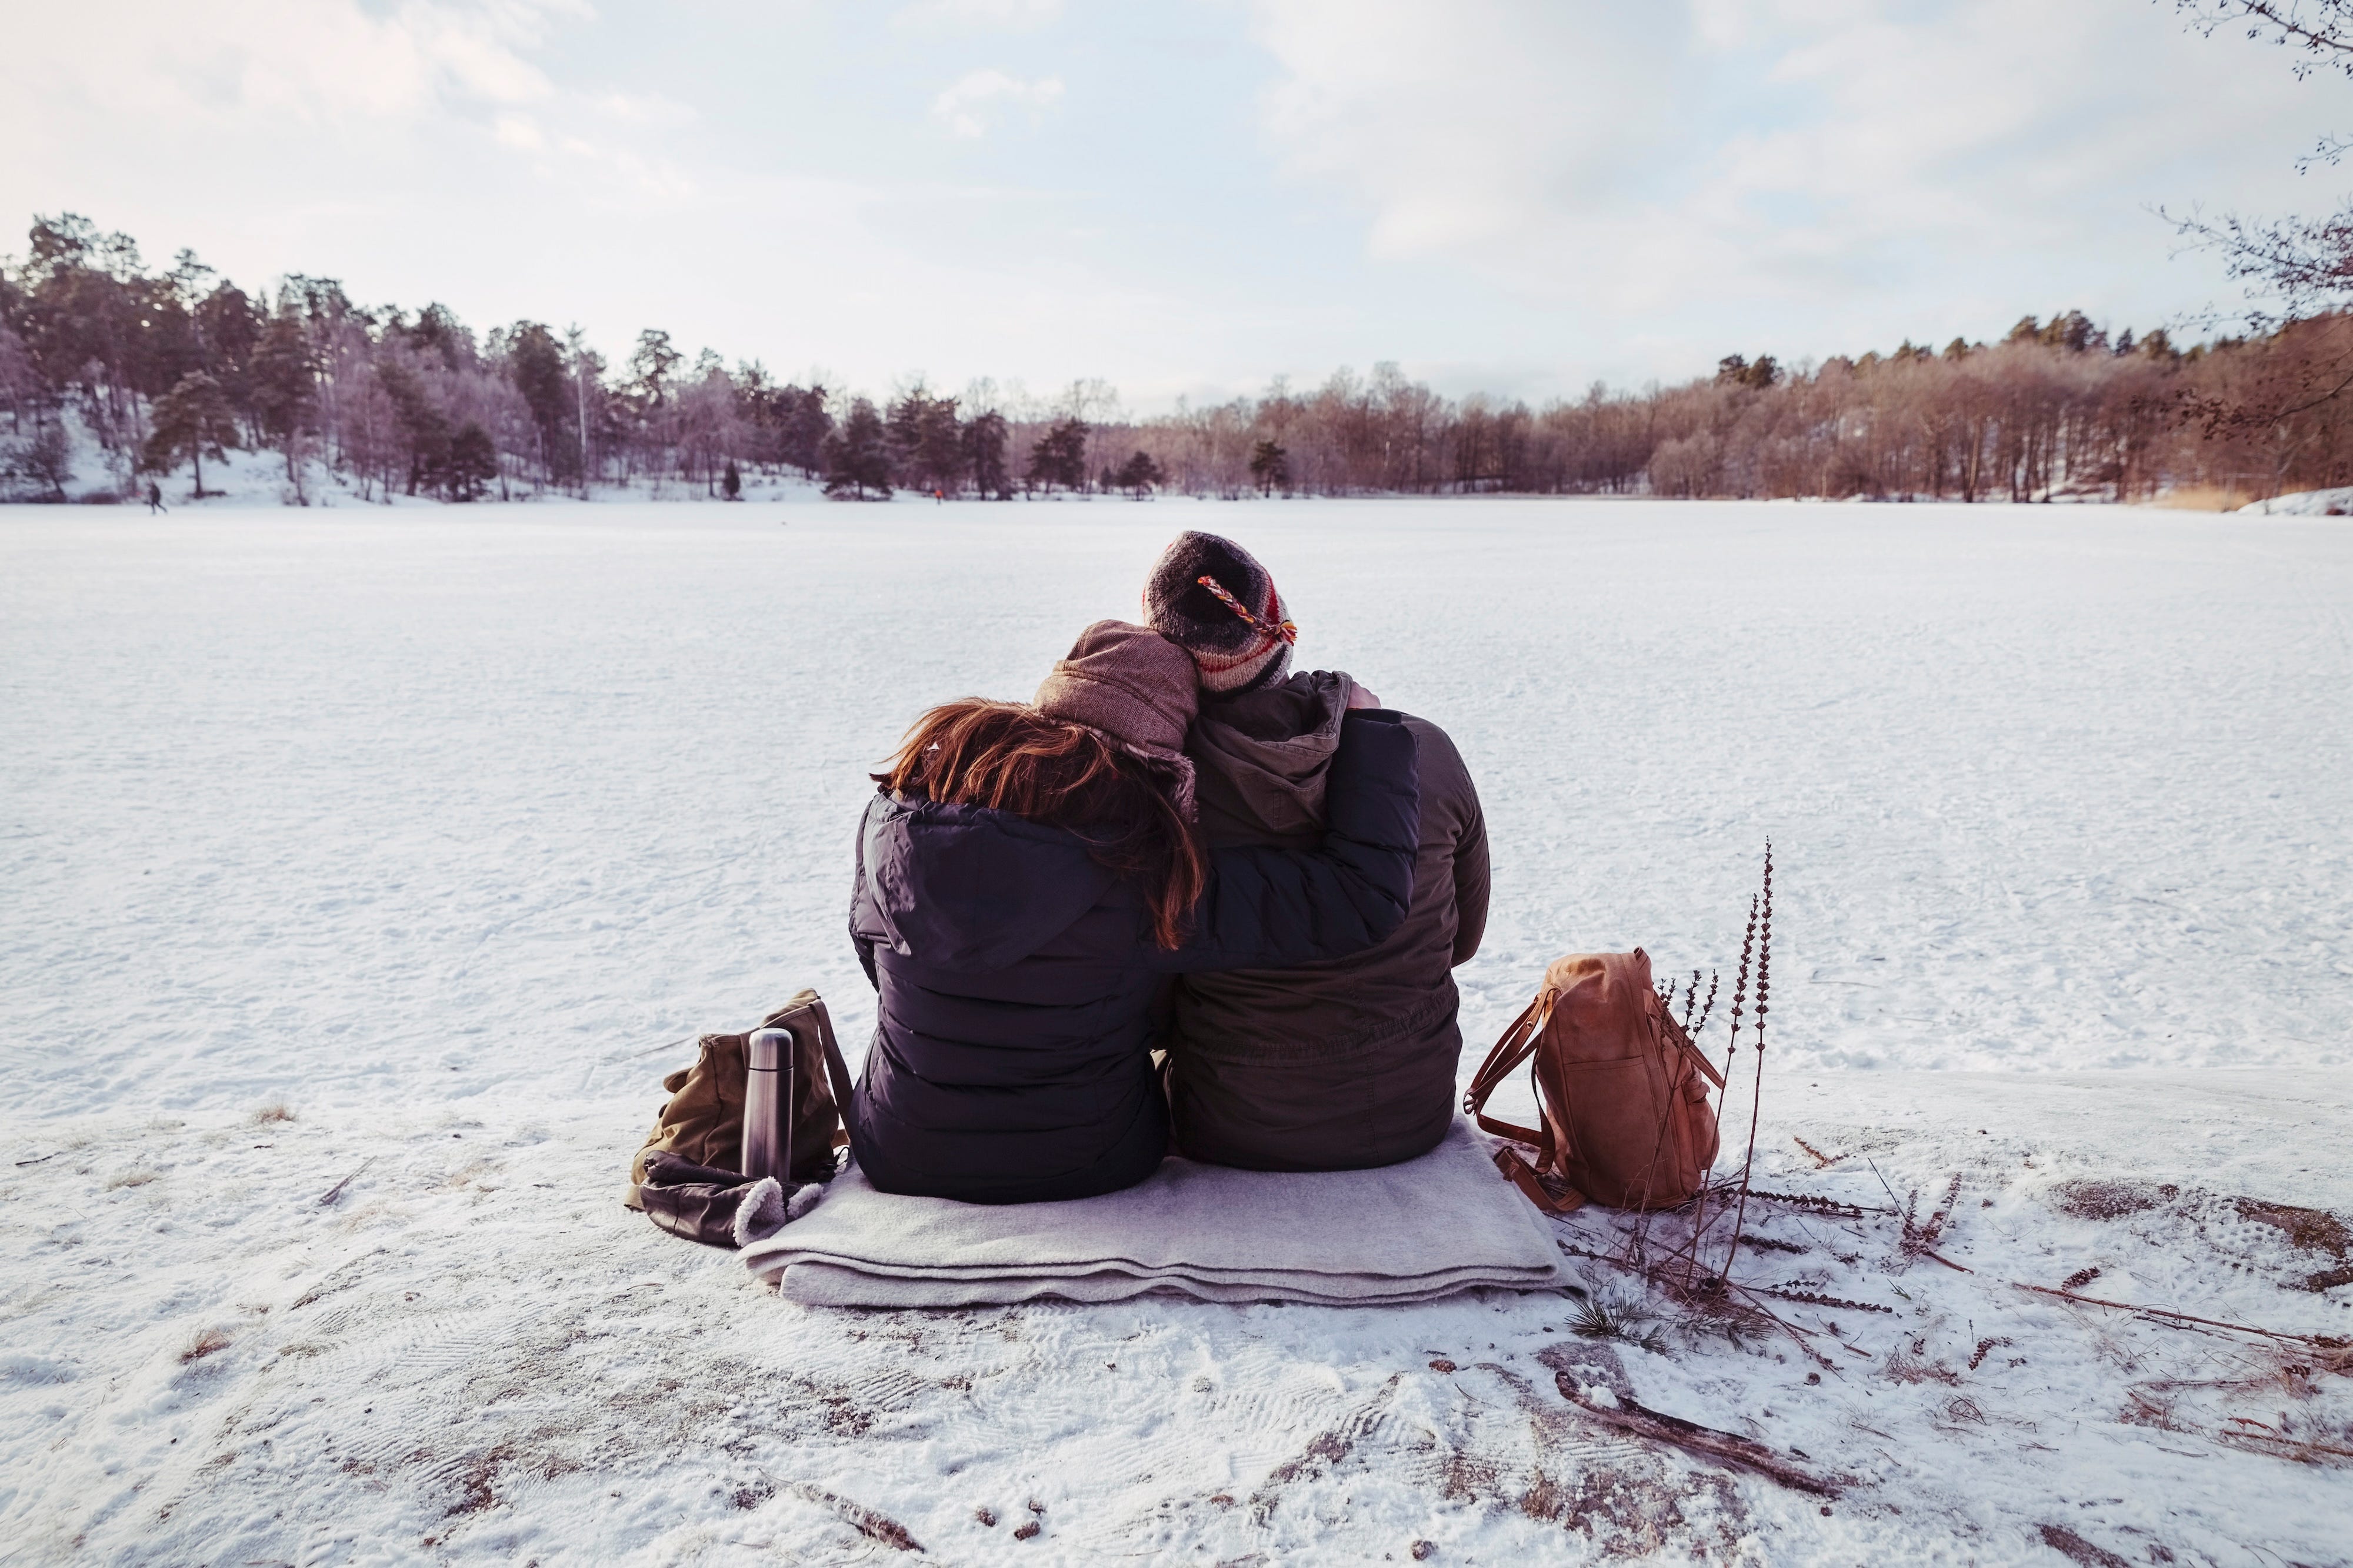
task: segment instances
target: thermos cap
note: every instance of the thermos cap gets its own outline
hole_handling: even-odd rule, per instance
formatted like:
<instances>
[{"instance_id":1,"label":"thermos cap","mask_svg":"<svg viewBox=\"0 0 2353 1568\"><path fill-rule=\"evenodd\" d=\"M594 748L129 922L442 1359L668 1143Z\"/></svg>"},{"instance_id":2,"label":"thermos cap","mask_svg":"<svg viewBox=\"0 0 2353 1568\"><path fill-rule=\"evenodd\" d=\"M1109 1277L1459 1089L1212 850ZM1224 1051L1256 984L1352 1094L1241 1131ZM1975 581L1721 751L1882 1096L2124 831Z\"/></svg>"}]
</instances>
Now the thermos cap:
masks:
<instances>
[{"instance_id":1,"label":"thermos cap","mask_svg":"<svg viewBox=\"0 0 2353 1568\"><path fill-rule=\"evenodd\" d=\"M787 1029L767 1028L753 1032L748 1042L747 1068L754 1071L780 1071L784 1051L792 1037Z\"/></svg>"}]
</instances>

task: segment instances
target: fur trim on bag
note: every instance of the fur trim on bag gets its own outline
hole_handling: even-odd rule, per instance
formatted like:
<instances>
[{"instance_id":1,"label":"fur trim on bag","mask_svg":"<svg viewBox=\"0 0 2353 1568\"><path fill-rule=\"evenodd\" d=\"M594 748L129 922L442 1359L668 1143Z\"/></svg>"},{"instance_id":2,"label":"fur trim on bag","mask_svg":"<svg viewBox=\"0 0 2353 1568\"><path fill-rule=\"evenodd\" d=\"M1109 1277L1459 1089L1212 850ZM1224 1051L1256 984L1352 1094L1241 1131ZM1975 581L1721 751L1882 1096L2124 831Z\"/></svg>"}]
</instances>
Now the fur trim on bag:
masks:
<instances>
[{"instance_id":1,"label":"fur trim on bag","mask_svg":"<svg viewBox=\"0 0 2353 1568\"><path fill-rule=\"evenodd\" d=\"M738 1206L731 1231L739 1248L767 1237L816 1207L825 1195L826 1188L818 1183L803 1184L787 1197L778 1181L771 1176L753 1184Z\"/></svg>"}]
</instances>

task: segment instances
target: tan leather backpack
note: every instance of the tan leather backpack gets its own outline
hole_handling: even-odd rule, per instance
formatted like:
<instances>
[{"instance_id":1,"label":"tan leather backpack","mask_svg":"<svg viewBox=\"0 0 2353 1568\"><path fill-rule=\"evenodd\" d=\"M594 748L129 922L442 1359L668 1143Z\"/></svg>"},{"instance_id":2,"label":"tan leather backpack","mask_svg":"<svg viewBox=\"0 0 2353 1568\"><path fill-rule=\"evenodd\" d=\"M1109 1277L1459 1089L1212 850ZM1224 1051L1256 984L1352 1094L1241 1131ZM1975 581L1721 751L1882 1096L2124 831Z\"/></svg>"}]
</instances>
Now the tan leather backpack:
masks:
<instances>
[{"instance_id":1,"label":"tan leather backpack","mask_svg":"<svg viewBox=\"0 0 2353 1568\"><path fill-rule=\"evenodd\" d=\"M1708 1101L1710 1082L1721 1089L1724 1079L1664 1009L1654 989L1648 955L1639 948L1630 953L1573 954L1551 963L1536 997L1500 1038L1473 1079L1463 1107L1487 1131L1535 1147L1534 1168L1512 1149L1498 1150L1495 1162L1540 1207L1567 1214L1589 1199L1609 1207L1651 1209L1676 1206L1699 1194L1718 1150L1717 1120ZM1494 1090L1523 1061L1530 1059L1542 1127L1526 1128L1491 1118L1482 1110ZM1557 1196L1540 1175L1569 1190Z\"/></svg>"}]
</instances>

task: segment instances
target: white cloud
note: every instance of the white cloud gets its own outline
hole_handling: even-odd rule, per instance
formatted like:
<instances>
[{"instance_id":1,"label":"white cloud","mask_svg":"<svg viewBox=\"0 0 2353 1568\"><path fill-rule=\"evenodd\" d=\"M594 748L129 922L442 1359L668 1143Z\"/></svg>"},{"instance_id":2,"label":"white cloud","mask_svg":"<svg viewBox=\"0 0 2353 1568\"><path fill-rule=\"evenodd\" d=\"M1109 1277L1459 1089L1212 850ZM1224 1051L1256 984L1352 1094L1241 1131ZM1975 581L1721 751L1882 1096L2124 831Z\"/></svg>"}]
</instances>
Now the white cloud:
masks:
<instances>
[{"instance_id":1,"label":"white cloud","mask_svg":"<svg viewBox=\"0 0 2353 1568\"><path fill-rule=\"evenodd\" d=\"M1039 26L1057 17L1062 9L1061 0L921 0L892 14L893 26L911 32L966 31L988 29L1024 30Z\"/></svg>"},{"instance_id":2,"label":"white cloud","mask_svg":"<svg viewBox=\"0 0 2353 1568\"><path fill-rule=\"evenodd\" d=\"M1954 292L2052 289L2045 307L2115 281L2120 255L2162 256L2168 237L2146 207L2211 192L2231 202L2261 202L2243 182L2246 148L2275 145L2280 192L2327 103L2296 92L2283 58L2269 76L2218 41L2185 37L2168 8L2075 0L1713 0L1632 8L1599 0L1254 0L1254 32L1285 73L1264 101L1265 126L1292 175L1347 189L1368 211L1368 248L1377 258L1442 258L1479 271L1532 302L1609 313L1691 314L1713 301L1761 318L1776 304L1841 320L1848 337L1896 319L1951 318ZM2200 187L2228 151L2241 155L2222 188Z\"/></svg>"},{"instance_id":3,"label":"white cloud","mask_svg":"<svg viewBox=\"0 0 2353 1568\"><path fill-rule=\"evenodd\" d=\"M511 107L544 101L554 92L546 76L525 57L557 20L592 16L583 0L406 0L385 14L347 0L89 0L81 5L26 8L9 21L10 47L0 57L0 129L14 121L37 132L42 121L86 106L171 121L178 133L270 118L317 127L417 118L445 101Z\"/></svg>"},{"instance_id":4,"label":"white cloud","mask_svg":"<svg viewBox=\"0 0 2353 1568\"><path fill-rule=\"evenodd\" d=\"M595 96L593 105L599 113L611 120L634 125L682 124L695 120L698 116L693 109L659 93L636 93L610 91Z\"/></svg>"},{"instance_id":5,"label":"white cloud","mask_svg":"<svg viewBox=\"0 0 2353 1568\"><path fill-rule=\"evenodd\" d=\"M537 123L530 116L515 113L503 113L495 118L494 130L497 140L502 144L521 151L536 151L544 147L544 138Z\"/></svg>"},{"instance_id":6,"label":"white cloud","mask_svg":"<svg viewBox=\"0 0 2353 1568\"><path fill-rule=\"evenodd\" d=\"M931 112L957 137L980 138L990 129L996 113L1003 107L1025 105L1041 110L1060 99L1064 86L1058 77L1048 76L1026 81L992 68L971 71L935 97Z\"/></svg>"}]
</instances>

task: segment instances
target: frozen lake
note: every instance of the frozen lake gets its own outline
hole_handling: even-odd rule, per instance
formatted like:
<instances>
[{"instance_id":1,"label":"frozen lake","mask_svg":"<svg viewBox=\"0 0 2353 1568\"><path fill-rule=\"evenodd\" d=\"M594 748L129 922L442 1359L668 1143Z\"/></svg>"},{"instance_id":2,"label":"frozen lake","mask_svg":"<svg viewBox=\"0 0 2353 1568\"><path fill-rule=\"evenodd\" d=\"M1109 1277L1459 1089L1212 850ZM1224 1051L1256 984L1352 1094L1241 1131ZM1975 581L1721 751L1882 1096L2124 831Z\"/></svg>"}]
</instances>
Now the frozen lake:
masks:
<instances>
[{"instance_id":1,"label":"frozen lake","mask_svg":"<svg viewBox=\"0 0 2353 1568\"><path fill-rule=\"evenodd\" d=\"M1146 565L1183 526L1231 532L1263 556L1297 611L1302 664L1342 668L1451 730L1476 773L1492 823L1497 904L1485 951L1463 973L1468 1037L1492 1039L1555 953L1644 943L1661 969L1731 963L1764 837L1778 845L1778 1046L1807 1067L2006 1069L2344 1063L2353 1040L2353 531L2339 522L2108 510L1506 501L565 507L143 516L40 508L0 510L0 992L14 1114L249 1104L286 1091L348 1106L527 1093L534 1101L644 1093L637 1055L685 1034L752 1017L806 983L831 996L855 1051L871 1010L843 936L850 834L872 768L925 704L965 692L1021 698L1087 620L1133 615Z\"/></svg>"},{"instance_id":2,"label":"frozen lake","mask_svg":"<svg viewBox=\"0 0 2353 1568\"><path fill-rule=\"evenodd\" d=\"M2067 1286L2290 1335L2348 1334L2353 1269L2352 1215L2353 1034L2353 525L2135 510L1472 501L564 507L206 513L0 509L0 1042L8 1089L0 1186L0 1563L870 1563L919 1541L931 1560L1273 1563L1585 1562L2343 1562L2353 1398L2303 1341L2206 1332L2018 1289ZM1766 836L1778 847L1774 1048L1757 1169L1773 1188L1735 1277L1772 1295L1786 1332L1740 1340L1682 1321L1653 1346L1578 1338L1563 1298L1477 1293L1403 1310L1138 1302L883 1314L797 1308L619 1207L621 1170L694 1031L744 1026L805 984L826 993L855 1055L873 1010L844 936L850 837L873 767L923 705L966 692L1023 698L1086 621L1133 614L1146 565L1184 526L1237 535L1270 564L1302 626L1302 663L1340 668L1453 732L1486 797L1497 898L1485 950L1463 973L1471 1065L1560 952L1646 944L1662 968L1731 963ZM1580 1387L1738 1433L1845 1479L1837 1507L1588 1424ZM1899 1245L1900 1193L1947 1222L1930 1263ZM1588 1256L1620 1244L1592 1209L1558 1226Z\"/></svg>"}]
</instances>

